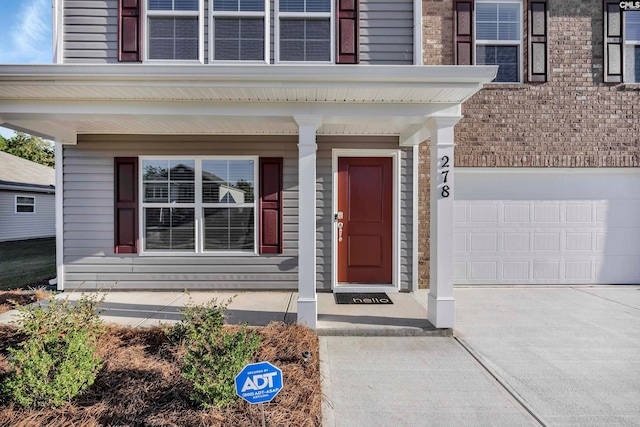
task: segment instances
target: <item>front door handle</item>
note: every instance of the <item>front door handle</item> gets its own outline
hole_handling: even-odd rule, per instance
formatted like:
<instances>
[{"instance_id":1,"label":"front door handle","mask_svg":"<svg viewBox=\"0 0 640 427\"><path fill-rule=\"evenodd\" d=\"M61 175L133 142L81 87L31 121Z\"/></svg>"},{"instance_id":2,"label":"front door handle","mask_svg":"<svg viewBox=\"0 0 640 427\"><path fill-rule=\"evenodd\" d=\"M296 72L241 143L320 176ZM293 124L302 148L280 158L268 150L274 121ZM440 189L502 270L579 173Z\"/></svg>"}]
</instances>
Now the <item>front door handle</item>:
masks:
<instances>
[{"instance_id":1,"label":"front door handle","mask_svg":"<svg viewBox=\"0 0 640 427\"><path fill-rule=\"evenodd\" d=\"M343 234L343 228L344 224L342 222L338 222L337 224L338 228L338 242L342 242L343 238L342 236Z\"/></svg>"}]
</instances>

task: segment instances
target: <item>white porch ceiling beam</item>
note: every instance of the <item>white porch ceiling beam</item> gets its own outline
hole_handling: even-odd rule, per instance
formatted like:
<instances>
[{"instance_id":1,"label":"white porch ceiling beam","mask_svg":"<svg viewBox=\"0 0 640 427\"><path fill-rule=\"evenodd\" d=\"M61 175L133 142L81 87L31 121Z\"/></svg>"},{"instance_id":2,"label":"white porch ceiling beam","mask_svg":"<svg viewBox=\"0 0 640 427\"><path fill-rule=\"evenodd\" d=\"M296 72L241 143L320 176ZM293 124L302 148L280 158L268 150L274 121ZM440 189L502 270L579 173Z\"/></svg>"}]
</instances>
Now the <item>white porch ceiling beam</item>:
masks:
<instances>
[{"instance_id":1,"label":"white porch ceiling beam","mask_svg":"<svg viewBox=\"0 0 640 427\"><path fill-rule=\"evenodd\" d=\"M384 117L391 120L406 120L412 118L424 121L425 117L445 114L457 104L400 104L364 103L323 103L291 102L287 103L267 102L173 102L103 101L72 101L8 100L0 103L0 114L5 121L22 120L27 115L36 120L104 120L106 115L110 119L137 120L146 120L160 116L189 117L201 117L218 116L227 118L234 117L266 117L272 120L276 117L290 117L301 114L326 117L323 123L344 123L356 117Z\"/></svg>"},{"instance_id":2,"label":"white porch ceiling beam","mask_svg":"<svg viewBox=\"0 0 640 427\"><path fill-rule=\"evenodd\" d=\"M37 120L23 120L29 117L23 116L21 120L11 120L8 116L2 126L13 130L17 132L22 132L42 138L65 144L77 144L77 133L73 126L65 126L60 123L54 123Z\"/></svg>"}]
</instances>

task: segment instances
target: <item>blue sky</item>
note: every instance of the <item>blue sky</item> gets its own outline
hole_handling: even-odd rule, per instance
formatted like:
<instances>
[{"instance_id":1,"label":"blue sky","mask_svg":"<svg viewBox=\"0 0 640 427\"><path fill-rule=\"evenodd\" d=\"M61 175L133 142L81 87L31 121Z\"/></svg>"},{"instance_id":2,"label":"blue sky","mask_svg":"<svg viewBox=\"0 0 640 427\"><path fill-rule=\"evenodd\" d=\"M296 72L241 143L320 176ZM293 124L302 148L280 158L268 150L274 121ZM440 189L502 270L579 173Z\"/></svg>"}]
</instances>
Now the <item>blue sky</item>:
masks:
<instances>
[{"instance_id":1,"label":"blue sky","mask_svg":"<svg viewBox=\"0 0 640 427\"><path fill-rule=\"evenodd\" d=\"M0 64L52 63L52 0L0 0L0 27L2 31L0 38ZM0 134L6 137L12 136L13 132L0 127Z\"/></svg>"}]
</instances>

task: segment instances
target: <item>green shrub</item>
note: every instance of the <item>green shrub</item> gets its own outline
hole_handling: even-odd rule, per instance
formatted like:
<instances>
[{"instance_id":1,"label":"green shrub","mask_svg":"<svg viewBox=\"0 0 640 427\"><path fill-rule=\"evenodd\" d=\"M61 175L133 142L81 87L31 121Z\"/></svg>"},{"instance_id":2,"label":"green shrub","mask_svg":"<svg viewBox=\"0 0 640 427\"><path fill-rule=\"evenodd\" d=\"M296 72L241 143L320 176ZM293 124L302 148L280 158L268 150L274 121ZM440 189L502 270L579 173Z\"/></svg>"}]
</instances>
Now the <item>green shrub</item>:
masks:
<instances>
[{"instance_id":1,"label":"green shrub","mask_svg":"<svg viewBox=\"0 0 640 427\"><path fill-rule=\"evenodd\" d=\"M255 331L248 331L245 324L238 332L223 331L224 313L231 300L219 305L215 299L206 304L195 306L189 304L183 312L185 319L169 333L169 338L175 341L180 341L187 345L187 351L181 369L184 377L192 383L194 392L190 397L196 403L206 408L213 406L223 408L232 405L238 398L235 392L234 378L251 359L259 347L261 338Z\"/></svg>"},{"instance_id":2,"label":"green shrub","mask_svg":"<svg viewBox=\"0 0 640 427\"><path fill-rule=\"evenodd\" d=\"M9 348L10 355L9 362L13 369L2 385L2 392L15 402L23 406L36 407L58 407L78 395L93 383L97 373L101 366L101 360L95 356L97 340L102 331L101 321L95 307L104 299L99 300L95 294L90 296L84 294L74 307L68 300L49 299L46 305L32 305L19 308L20 314L20 331L26 335L26 340L16 348Z\"/></svg>"}]
</instances>

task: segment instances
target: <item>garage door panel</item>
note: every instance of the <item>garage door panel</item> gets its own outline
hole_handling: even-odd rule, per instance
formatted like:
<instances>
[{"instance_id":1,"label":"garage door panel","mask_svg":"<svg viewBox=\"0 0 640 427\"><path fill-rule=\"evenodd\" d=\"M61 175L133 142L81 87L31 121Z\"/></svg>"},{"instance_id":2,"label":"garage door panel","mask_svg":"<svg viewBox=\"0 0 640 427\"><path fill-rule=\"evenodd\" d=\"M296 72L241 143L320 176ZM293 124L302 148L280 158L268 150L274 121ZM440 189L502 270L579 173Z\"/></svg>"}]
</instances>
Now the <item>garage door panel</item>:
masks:
<instances>
[{"instance_id":1,"label":"garage door panel","mask_svg":"<svg viewBox=\"0 0 640 427\"><path fill-rule=\"evenodd\" d=\"M456 186L454 214L454 282L458 284L575 284L640 283L640 170L631 169L624 173L582 169L579 173L562 170L540 172L530 169L490 172L458 168L456 174Z\"/></svg>"}]
</instances>

